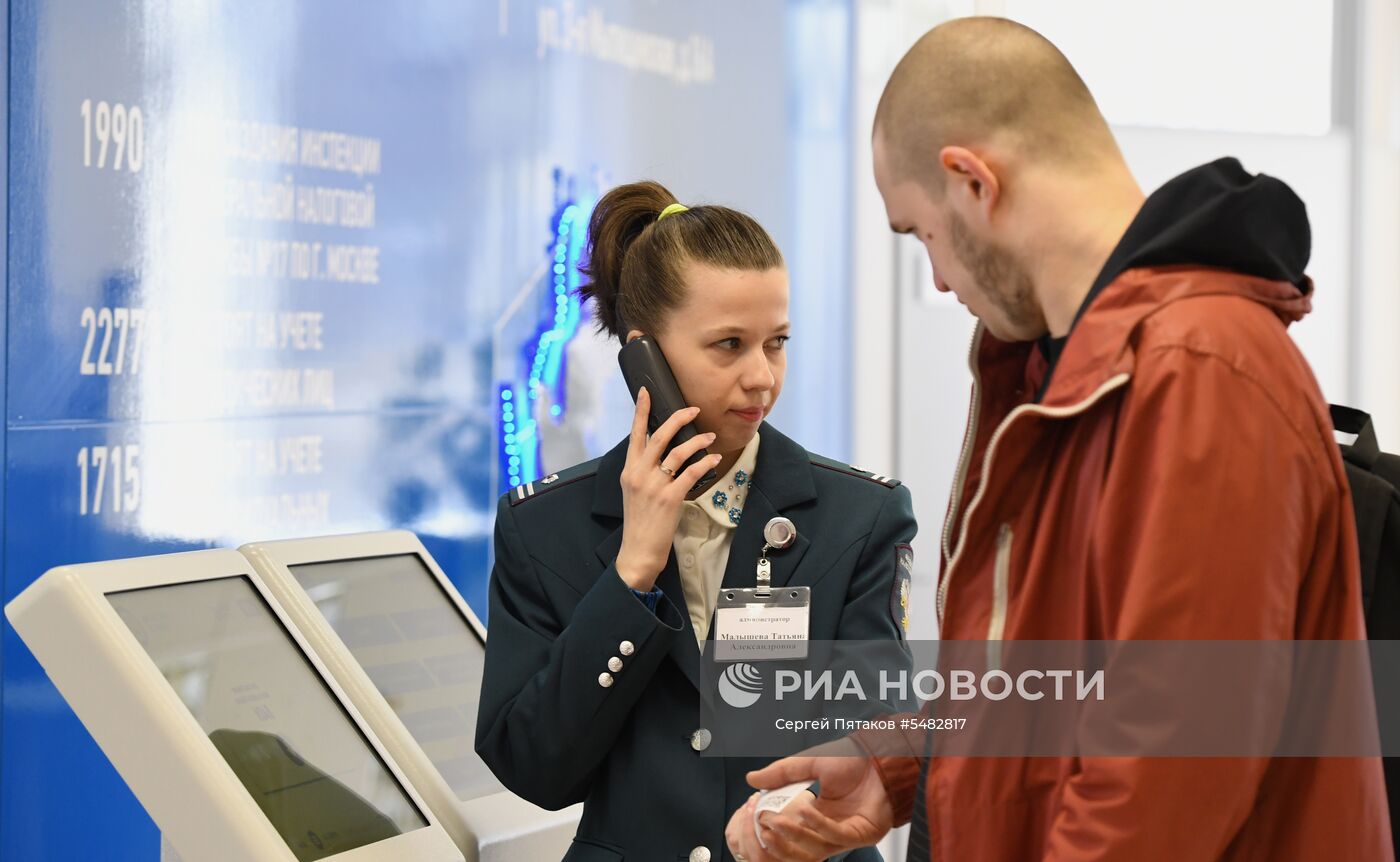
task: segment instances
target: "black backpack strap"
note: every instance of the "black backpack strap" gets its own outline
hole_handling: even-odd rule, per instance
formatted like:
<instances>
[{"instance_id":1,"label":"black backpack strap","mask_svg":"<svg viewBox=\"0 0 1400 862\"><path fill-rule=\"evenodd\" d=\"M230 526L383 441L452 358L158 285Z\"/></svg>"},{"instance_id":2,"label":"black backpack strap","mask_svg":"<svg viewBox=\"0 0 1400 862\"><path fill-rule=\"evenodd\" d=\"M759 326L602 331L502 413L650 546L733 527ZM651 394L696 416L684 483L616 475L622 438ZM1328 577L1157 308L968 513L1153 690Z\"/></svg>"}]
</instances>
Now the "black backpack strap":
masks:
<instances>
[{"instance_id":1,"label":"black backpack strap","mask_svg":"<svg viewBox=\"0 0 1400 862\"><path fill-rule=\"evenodd\" d=\"M1383 480L1348 460L1344 464L1352 498L1360 557L1363 605L1369 620L1377 579L1381 553L1385 540L1386 519L1396 494L1395 489Z\"/></svg>"},{"instance_id":2,"label":"black backpack strap","mask_svg":"<svg viewBox=\"0 0 1400 862\"><path fill-rule=\"evenodd\" d=\"M1347 440L1338 439L1345 461L1356 465L1369 473L1374 473L1381 453L1370 415L1359 409L1333 404L1328 406L1334 430L1341 435L1346 435Z\"/></svg>"}]
</instances>

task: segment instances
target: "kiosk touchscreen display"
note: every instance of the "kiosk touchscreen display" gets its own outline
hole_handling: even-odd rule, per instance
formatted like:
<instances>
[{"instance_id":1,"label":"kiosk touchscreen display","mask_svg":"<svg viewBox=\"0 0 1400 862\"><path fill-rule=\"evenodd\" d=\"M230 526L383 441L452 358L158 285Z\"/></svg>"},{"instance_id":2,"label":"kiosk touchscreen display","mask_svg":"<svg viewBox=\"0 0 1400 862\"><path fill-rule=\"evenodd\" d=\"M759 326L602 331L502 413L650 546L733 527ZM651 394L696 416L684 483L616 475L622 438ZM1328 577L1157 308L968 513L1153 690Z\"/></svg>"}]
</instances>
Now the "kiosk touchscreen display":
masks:
<instances>
[{"instance_id":1,"label":"kiosk touchscreen display","mask_svg":"<svg viewBox=\"0 0 1400 862\"><path fill-rule=\"evenodd\" d=\"M247 577L230 577L108 593L109 601L299 860L317 860L424 827L428 824Z\"/></svg>"},{"instance_id":2,"label":"kiosk touchscreen display","mask_svg":"<svg viewBox=\"0 0 1400 862\"><path fill-rule=\"evenodd\" d=\"M502 790L501 786L474 751L474 736L485 653L484 643L417 554L405 554L294 565L290 570L460 800L465 801Z\"/></svg>"}]
</instances>

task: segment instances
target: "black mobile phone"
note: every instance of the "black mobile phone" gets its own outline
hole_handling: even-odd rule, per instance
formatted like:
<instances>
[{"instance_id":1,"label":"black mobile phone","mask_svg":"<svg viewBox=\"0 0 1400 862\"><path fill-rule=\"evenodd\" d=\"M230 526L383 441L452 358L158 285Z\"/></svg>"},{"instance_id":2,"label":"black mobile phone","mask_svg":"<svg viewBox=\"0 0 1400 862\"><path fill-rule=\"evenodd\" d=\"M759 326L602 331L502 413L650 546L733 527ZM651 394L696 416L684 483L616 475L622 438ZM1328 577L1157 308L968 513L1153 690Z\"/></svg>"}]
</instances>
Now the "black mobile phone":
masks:
<instances>
[{"instance_id":1,"label":"black mobile phone","mask_svg":"<svg viewBox=\"0 0 1400 862\"><path fill-rule=\"evenodd\" d=\"M659 345L648 336L640 336L624 345L619 352L619 363L634 403L637 399L640 389L645 386L651 398L648 420L648 432L653 433L674 413L688 406ZM698 433L693 424L686 424L677 431L667 449L667 454L676 446L693 438ZM713 482L718 478L715 470L711 467L693 488L699 489ZM678 474L709 454L704 448L694 453L677 472Z\"/></svg>"}]
</instances>

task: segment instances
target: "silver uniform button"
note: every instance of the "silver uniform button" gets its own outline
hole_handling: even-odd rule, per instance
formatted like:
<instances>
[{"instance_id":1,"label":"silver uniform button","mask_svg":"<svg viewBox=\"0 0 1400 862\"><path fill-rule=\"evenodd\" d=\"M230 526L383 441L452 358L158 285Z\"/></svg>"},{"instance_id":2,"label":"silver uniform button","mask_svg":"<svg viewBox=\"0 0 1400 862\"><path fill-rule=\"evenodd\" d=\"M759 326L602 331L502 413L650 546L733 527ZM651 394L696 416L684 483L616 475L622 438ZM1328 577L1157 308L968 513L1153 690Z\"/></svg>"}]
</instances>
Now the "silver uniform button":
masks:
<instances>
[{"instance_id":1,"label":"silver uniform button","mask_svg":"<svg viewBox=\"0 0 1400 862\"><path fill-rule=\"evenodd\" d=\"M609 659L607 665L610 671L615 673L621 671L624 665L622 661L619 657L614 656Z\"/></svg>"},{"instance_id":2,"label":"silver uniform button","mask_svg":"<svg viewBox=\"0 0 1400 862\"><path fill-rule=\"evenodd\" d=\"M701 846L693 849L689 856L689 862L711 862L711 853L708 848Z\"/></svg>"},{"instance_id":3,"label":"silver uniform button","mask_svg":"<svg viewBox=\"0 0 1400 862\"><path fill-rule=\"evenodd\" d=\"M598 684L602 687L606 688L611 686L614 681L612 676L610 673L604 672L599 675L598 680Z\"/></svg>"},{"instance_id":4,"label":"silver uniform button","mask_svg":"<svg viewBox=\"0 0 1400 862\"><path fill-rule=\"evenodd\" d=\"M634 644L630 641L624 640L619 644L619 653L623 656L631 656L635 650Z\"/></svg>"},{"instance_id":5,"label":"silver uniform button","mask_svg":"<svg viewBox=\"0 0 1400 862\"><path fill-rule=\"evenodd\" d=\"M710 745L712 741L712 734L707 728L699 728L690 736L690 744L693 750L700 752L705 751Z\"/></svg>"}]
</instances>

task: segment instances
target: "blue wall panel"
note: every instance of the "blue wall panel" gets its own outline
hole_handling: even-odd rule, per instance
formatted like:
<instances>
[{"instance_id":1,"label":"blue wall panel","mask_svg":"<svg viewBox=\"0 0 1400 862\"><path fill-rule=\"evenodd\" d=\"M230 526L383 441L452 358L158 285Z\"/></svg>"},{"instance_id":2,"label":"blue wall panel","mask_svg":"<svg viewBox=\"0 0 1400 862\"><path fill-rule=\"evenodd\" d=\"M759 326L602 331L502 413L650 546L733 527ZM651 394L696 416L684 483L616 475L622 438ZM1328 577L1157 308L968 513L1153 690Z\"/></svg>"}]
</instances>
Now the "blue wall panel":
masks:
<instances>
[{"instance_id":1,"label":"blue wall panel","mask_svg":"<svg viewBox=\"0 0 1400 862\"><path fill-rule=\"evenodd\" d=\"M0 625L0 847L5 846L7 829L3 808L3 718L8 691L3 678L6 655L17 661L29 658L26 651L13 649L14 634L8 625ZM0 128L5 129L4 146L6 169L0 176L0 189L4 190L5 208L0 211L0 236L8 237L8 223L9 101L8 96L0 110ZM3 76L4 90L8 93L9 71L9 3L5 1L0 7L0 50L4 52L0 60L0 76ZM7 356L8 301L0 306L0 356ZM0 480L0 546L4 544L7 484ZM9 363L5 362L4 376L0 376L0 403L4 402L8 393ZM7 433L0 433L0 464L5 464ZM3 586L4 564L0 559L0 586ZM8 273L8 257L5 268Z\"/></svg>"},{"instance_id":2,"label":"blue wall panel","mask_svg":"<svg viewBox=\"0 0 1400 862\"><path fill-rule=\"evenodd\" d=\"M471 602L484 605L494 498L510 484L599 454L624 434L630 409L611 345L594 336L586 313L555 292L576 282L577 235L563 236L607 186L646 176L666 182L685 202L721 201L750 211L773 231L792 269L795 331L788 385L773 421L816 451L846 456L849 11L845 2L671 4L646 0L370 3L270 0L225 4L13 0L8 15L7 279L3 458L3 597L8 601L52 565L298 536L403 526L418 533ZM155 860L156 830L6 623L0 643L0 859ZM506 428L502 391L513 394Z\"/></svg>"}]
</instances>

